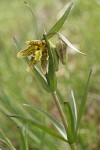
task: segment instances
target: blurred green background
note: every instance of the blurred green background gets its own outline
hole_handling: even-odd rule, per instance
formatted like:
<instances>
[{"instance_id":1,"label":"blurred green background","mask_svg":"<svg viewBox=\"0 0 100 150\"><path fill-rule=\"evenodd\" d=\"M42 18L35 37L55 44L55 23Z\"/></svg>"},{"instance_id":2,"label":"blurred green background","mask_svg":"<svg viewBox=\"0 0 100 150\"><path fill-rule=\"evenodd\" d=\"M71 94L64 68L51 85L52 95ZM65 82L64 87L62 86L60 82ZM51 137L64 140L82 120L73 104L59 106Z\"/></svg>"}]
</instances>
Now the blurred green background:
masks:
<instances>
[{"instance_id":1,"label":"blurred green background","mask_svg":"<svg viewBox=\"0 0 100 150\"><path fill-rule=\"evenodd\" d=\"M33 73L27 73L26 70L27 64L21 60L16 58L17 52L13 39L13 36L15 36L21 45L22 49L26 47L25 41L33 39L36 39L35 23L31 13L25 4L23 0L1 0L0 3L0 121L0 127L16 147L18 150L21 144L20 137L18 131L17 124L22 123L16 119L12 120L4 114L9 114L11 113L16 114L31 115L39 121L52 126L44 117L37 113L24 108L22 105L24 103L28 103L33 104L40 107L51 114L59 120L59 115L57 111L51 96L43 90L40 84L36 78ZM74 6L67 20L64 25L60 31L66 37L79 49L87 54L87 56L83 56L79 54L74 53L68 48L69 53L68 58L68 62L66 66L60 65L60 69L57 73L58 81L58 88L61 92L65 99L65 100L69 100L69 91L71 87L74 91L77 104L77 108L79 106L83 93L89 70L92 66L93 71L90 83L89 91L88 95L88 99L85 111L84 116L81 123L81 128L78 141L77 142L78 149L83 150L87 149L90 150L100 150L100 84L100 0L74 0ZM37 0L27 0L33 11L37 21L38 27L39 38L41 39L43 32L43 25L47 31L55 24L57 20L63 13L67 7L71 0ZM67 145L37 129L36 127L29 125L28 130L29 128L29 149L40 150L57 150L64 149ZM0 148L7 150L7 147L0 142Z\"/></svg>"}]
</instances>

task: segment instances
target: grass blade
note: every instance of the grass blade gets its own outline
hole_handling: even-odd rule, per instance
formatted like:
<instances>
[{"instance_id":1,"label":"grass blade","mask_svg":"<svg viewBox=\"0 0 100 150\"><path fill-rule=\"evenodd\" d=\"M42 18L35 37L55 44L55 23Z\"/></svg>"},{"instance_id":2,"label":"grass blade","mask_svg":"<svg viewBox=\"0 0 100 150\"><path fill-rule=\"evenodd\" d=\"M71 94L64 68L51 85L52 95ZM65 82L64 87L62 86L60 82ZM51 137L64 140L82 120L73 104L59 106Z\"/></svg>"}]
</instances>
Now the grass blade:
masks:
<instances>
[{"instance_id":1,"label":"grass blade","mask_svg":"<svg viewBox=\"0 0 100 150\"><path fill-rule=\"evenodd\" d=\"M34 119L31 118L18 115L8 115L6 116L18 118L29 123L31 123L38 128L53 136L64 141L65 141L67 140L62 137L62 136L52 129L40 123Z\"/></svg>"},{"instance_id":2,"label":"grass blade","mask_svg":"<svg viewBox=\"0 0 100 150\"><path fill-rule=\"evenodd\" d=\"M27 135L26 130L24 126L20 127L22 126L18 126L20 132L21 138L21 140L22 150L28 150L28 146Z\"/></svg>"},{"instance_id":3,"label":"grass blade","mask_svg":"<svg viewBox=\"0 0 100 150\"><path fill-rule=\"evenodd\" d=\"M73 3L71 3L68 8L63 15L58 21L50 30L47 34L47 37L48 39L52 37L54 35L52 33L56 32L60 31L59 30L62 26L67 18L68 15L72 7Z\"/></svg>"},{"instance_id":4,"label":"grass blade","mask_svg":"<svg viewBox=\"0 0 100 150\"><path fill-rule=\"evenodd\" d=\"M85 89L83 97L79 108L78 115L77 125L76 130L78 130L82 116L83 115L86 103L88 91L90 78L92 73L92 69L90 69L89 75L87 80Z\"/></svg>"},{"instance_id":5,"label":"grass blade","mask_svg":"<svg viewBox=\"0 0 100 150\"><path fill-rule=\"evenodd\" d=\"M27 129L27 133L29 137L30 137L32 140L39 144L40 143L40 139L37 137L37 135L34 134L32 134L32 132L29 129ZM6 115L6 114L10 114L11 112L6 108L5 104L3 104L0 102L0 111L4 114ZM18 126L19 125L19 126L22 126L22 122L18 118L10 118L13 121L13 123L15 123ZM12 108L9 106L10 109ZM0 98L1 99L1 97ZM4 105L4 106L3 105Z\"/></svg>"},{"instance_id":6,"label":"grass blade","mask_svg":"<svg viewBox=\"0 0 100 150\"><path fill-rule=\"evenodd\" d=\"M37 130L37 134L36 132L35 134L33 129L33 133L30 129L27 128L27 134L30 140L31 139L33 141L33 145L36 146L36 145L40 145L41 141L40 137L40 133L39 135ZM46 142L44 146L46 150L47 149L48 150L48 146L49 148L52 144L53 146L53 150L57 149L56 148L56 145L48 138L46 138L45 141ZM21 120L17 118L11 117L7 119L12 119L8 121L11 121L12 120L14 124L15 122L15 125L20 126L22 126L23 125ZM11 112L3 106L4 105L0 103L0 111L4 114L11 114ZM33 128L34 129L34 125ZM45 133L46 135L46 132Z\"/></svg>"},{"instance_id":7,"label":"grass blade","mask_svg":"<svg viewBox=\"0 0 100 150\"><path fill-rule=\"evenodd\" d=\"M61 134L65 139L66 137L65 131L63 127L56 119L46 112L41 109L36 107L32 105L33 106L26 104L23 105L27 107L28 107L37 111L41 113L47 117L55 126L57 129Z\"/></svg>"},{"instance_id":8,"label":"grass blade","mask_svg":"<svg viewBox=\"0 0 100 150\"><path fill-rule=\"evenodd\" d=\"M13 37L14 42L17 49L19 52L21 49L21 47L19 43L15 37Z\"/></svg>"},{"instance_id":9,"label":"grass blade","mask_svg":"<svg viewBox=\"0 0 100 150\"><path fill-rule=\"evenodd\" d=\"M27 2L25 0L24 2L29 9L33 17L33 18L35 29L36 34L35 32L36 35L37 40L38 38L38 27L36 18L31 8Z\"/></svg>"},{"instance_id":10,"label":"grass blade","mask_svg":"<svg viewBox=\"0 0 100 150\"><path fill-rule=\"evenodd\" d=\"M6 144L10 149L11 150L16 150L10 141L5 135L0 128L0 133L2 136L2 137Z\"/></svg>"},{"instance_id":11,"label":"grass blade","mask_svg":"<svg viewBox=\"0 0 100 150\"><path fill-rule=\"evenodd\" d=\"M69 101L72 111L74 118L75 127L76 129L77 119L77 111L76 104L73 91L72 89L70 92L70 101Z\"/></svg>"},{"instance_id":12,"label":"grass blade","mask_svg":"<svg viewBox=\"0 0 100 150\"><path fill-rule=\"evenodd\" d=\"M49 60L48 72L47 75L48 83L50 87L51 92L55 92L56 91L57 83L56 77L55 70L54 60L51 48L50 49L50 45L47 39L47 37L48 36L44 35L44 38L46 42L48 50Z\"/></svg>"}]
</instances>

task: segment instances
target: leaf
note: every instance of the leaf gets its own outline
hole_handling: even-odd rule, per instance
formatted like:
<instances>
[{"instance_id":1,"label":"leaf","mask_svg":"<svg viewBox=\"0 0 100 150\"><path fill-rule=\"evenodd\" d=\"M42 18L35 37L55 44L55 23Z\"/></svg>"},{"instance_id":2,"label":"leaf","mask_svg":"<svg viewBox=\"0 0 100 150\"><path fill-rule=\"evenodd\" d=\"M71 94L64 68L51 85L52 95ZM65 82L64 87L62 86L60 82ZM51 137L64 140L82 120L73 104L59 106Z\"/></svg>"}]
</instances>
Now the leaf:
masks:
<instances>
[{"instance_id":1,"label":"leaf","mask_svg":"<svg viewBox=\"0 0 100 150\"><path fill-rule=\"evenodd\" d=\"M72 110L69 103L68 102L64 102L65 109L66 111L66 116L68 117L66 117L68 124L68 129L73 136L74 138L75 128L74 119L73 115Z\"/></svg>"},{"instance_id":2,"label":"leaf","mask_svg":"<svg viewBox=\"0 0 100 150\"><path fill-rule=\"evenodd\" d=\"M50 45L47 39L47 37L45 34L44 37L46 44L48 48L49 62L48 70L47 77L48 83L50 87L50 89L52 93L56 91L57 83L56 77L55 70L54 60L51 48L50 49Z\"/></svg>"},{"instance_id":3,"label":"leaf","mask_svg":"<svg viewBox=\"0 0 100 150\"><path fill-rule=\"evenodd\" d=\"M36 66L35 66L33 70L33 71L40 82L43 88L48 92L50 92L50 90L47 82L46 79ZM16 38L14 36L13 38L18 51L22 50L21 49L21 47L18 42ZM23 60L27 63L28 63L28 59L27 58L23 58Z\"/></svg>"},{"instance_id":4,"label":"leaf","mask_svg":"<svg viewBox=\"0 0 100 150\"><path fill-rule=\"evenodd\" d=\"M44 76L36 66L35 66L33 70L33 71L35 74L37 78L40 82L43 88L48 92L50 92L50 89L45 77Z\"/></svg>"},{"instance_id":5,"label":"leaf","mask_svg":"<svg viewBox=\"0 0 100 150\"><path fill-rule=\"evenodd\" d=\"M59 139L64 140L62 141L66 141L67 140L62 137L62 136L52 129L40 123L34 119L31 118L18 115L8 115L9 117L13 117L18 118L29 123L30 122L31 123L38 128L53 136L58 138Z\"/></svg>"},{"instance_id":6,"label":"leaf","mask_svg":"<svg viewBox=\"0 0 100 150\"><path fill-rule=\"evenodd\" d=\"M1 134L3 139L6 144L10 149L11 150L16 150L10 141L5 135L0 128L0 134Z\"/></svg>"},{"instance_id":7,"label":"leaf","mask_svg":"<svg viewBox=\"0 0 100 150\"><path fill-rule=\"evenodd\" d=\"M70 102L69 102L71 107L74 118L75 127L76 129L77 121L77 111L76 104L73 91L72 89L70 92Z\"/></svg>"},{"instance_id":8,"label":"leaf","mask_svg":"<svg viewBox=\"0 0 100 150\"><path fill-rule=\"evenodd\" d=\"M68 123L65 117L65 110L64 112L62 108L61 107L61 103L60 105L59 100L56 93L54 93L52 94L54 99L59 111L60 115L62 119L63 124L65 128L65 130L67 134L68 143L70 143L70 144L74 142L74 139L72 133L71 133L69 129L68 131ZM62 98L61 101L63 100Z\"/></svg>"},{"instance_id":9,"label":"leaf","mask_svg":"<svg viewBox=\"0 0 100 150\"><path fill-rule=\"evenodd\" d=\"M21 138L21 140L22 150L28 150L28 144L27 137L26 128L23 126L18 126L20 132Z\"/></svg>"},{"instance_id":10,"label":"leaf","mask_svg":"<svg viewBox=\"0 0 100 150\"><path fill-rule=\"evenodd\" d=\"M56 33L62 41L66 43L66 45L67 45L75 51L81 54L86 55L85 53L81 52L72 45L68 40L68 39L65 38L62 34L58 33Z\"/></svg>"},{"instance_id":11,"label":"leaf","mask_svg":"<svg viewBox=\"0 0 100 150\"><path fill-rule=\"evenodd\" d=\"M37 40L38 38L38 26L36 18L31 8L27 2L25 0L24 2L29 9L33 17L33 21L35 29L36 34L35 32L36 35Z\"/></svg>"},{"instance_id":12,"label":"leaf","mask_svg":"<svg viewBox=\"0 0 100 150\"><path fill-rule=\"evenodd\" d=\"M54 34L51 33L57 32L59 31L59 30L62 26L67 18L69 13L71 10L73 3L71 3L68 8L63 15L57 22L50 30L47 34L47 37L48 39L52 37Z\"/></svg>"},{"instance_id":13,"label":"leaf","mask_svg":"<svg viewBox=\"0 0 100 150\"><path fill-rule=\"evenodd\" d=\"M41 140L40 136L40 132L38 132L37 128L35 129L33 125L32 129L33 128L32 132L31 130L27 128L27 134L30 140L31 139L33 143L33 145L36 145L36 148L39 144L40 146ZM47 136L45 139L46 144L45 142L45 149L48 150L48 146L49 148L52 144L53 146L53 148L56 149L56 145L51 141L53 140L50 140ZM15 125L19 126L17 125L22 126L22 121L21 120L17 118L16 118L11 117L7 118L9 122L10 121L12 120L14 124L15 122ZM8 111L8 109L5 108L1 102L0 100L0 111L4 113L5 114L12 114L10 113L12 112ZM10 111L11 109L9 106L10 110L9 108ZM37 132L34 132L35 131Z\"/></svg>"},{"instance_id":14,"label":"leaf","mask_svg":"<svg viewBox=\"0 0 100 150\"><path fill-rule=\"evenodd\" d=\"M76 130L78 130L82 116L83 115L86 103L88 91L90 78L92 73L92 69L90 69L89 75L87 80L86 85L84 92L83 98L82 98L80 106L79 105L78 117Z\"/></svg>"},{"instance_id":15,"label":"leaf","mask_svg":"<svg viewBox=\"0 0 100 150\"><path fill-rule=\"evenodd\" d=\"M6 115L6 114L10 114L11 113L9 110L12 110L12 107L7 102L8 101L8 99L6 101L5 103L7 103L7 104L4 104L4 100L5 98L3 99L3 103L1 103L1 101L0 101L0 110L2 113ZM34 141L39 144L40 143L40 140L39 137L31 132L29 129L27 129L27 134L28 134L28 136ZM15 123L16 125L22 126L22 122L18 119L17 118L10 118L11 120L9 120L10 121L12 120L14 124ZM6 108L6 105L8 105L9 108L9 110ZM2 100L1 96L0 98ZM9 99L11 101L11 99ZM16 106L16 104L15 105ZM9 98L9 97L8 98ZM3 106L4 105L4 106ZM14 106L14 105L13 106ZM15 107L14 107L15 108Z\"/></svg>"},{"instance_id":16,"label":"leaf","mask_svg":"<svg viewBox=\"0 0 100 150\"><path fill-rule=\"evenodd\" d=\"M63 127L56 119L46 112L41 109L36 107L32 105L33 106L26 104L23 105L32 109L34 109L39 112L46 116L55 126L64 138L66 139L66 136L65 131Z\"/></svg>"},{"instance_id":17,"label":"leaf","mask_svg":"<svg viewBox=\"0 0 100 150\"><path fill-rule=\"evenodd\" d=\"M52 51L54 59L55 71L58 71L59 69L59 58L56 51L56 48L53 48Z\"/></svg>"},{"instance_id":18,"label":"leaf","mask_svg":"<svg viewBox=\"0 0 100 150\"><path fill-rule=\"evenodd\" d=\"M15 37L13 37L14 42L17 49L19 52L21 49L21 47L19 43Z\"/></svg>"}]
</instances>

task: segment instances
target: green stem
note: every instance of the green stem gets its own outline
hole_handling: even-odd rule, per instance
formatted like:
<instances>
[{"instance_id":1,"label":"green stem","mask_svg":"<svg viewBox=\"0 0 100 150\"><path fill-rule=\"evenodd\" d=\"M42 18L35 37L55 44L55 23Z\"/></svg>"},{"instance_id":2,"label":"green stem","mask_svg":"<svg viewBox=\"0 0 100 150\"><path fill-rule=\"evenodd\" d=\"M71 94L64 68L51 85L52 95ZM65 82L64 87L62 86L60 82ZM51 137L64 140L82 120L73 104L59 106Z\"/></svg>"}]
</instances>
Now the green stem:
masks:
<instances>
[{"instance_id":1,"label":"green stem","mask_svg":"<svg viewBox=\"0 0 100 150\"><path fill-rule=\"evenodd\" d=\"M77 150L76 145L74 142L73 144L69 145L71 146L71 150Z\"/></svg>"},{"instance_id":2,"label":"green stem","mask_svg":"<svg viewBox=\"0 0 100 150\"><path fill-rule=\"evenodd\" d=\"M69 130L68 129L68 123L67 122L64 114L61 106L58 98L56 92L55 92L53 93L52 94L52 95L58 110L63 124L66 132L67 134L67 136L68 140L72 150L76 150L76 145L74 144L70 144L71 143L74 141L72 134L72 132L71 134Z\"/></svg>"},{"instance_id":3,"label":"green stem","mask_svg":"<svg viewBox=\"0 0 100 150\"><path fill-rule=\"evenodd\" d=\"M62 122L65 128L66 131L68 127L68 125L65 118L64 114L58 99L56 92L55 92L53 93L52 94L52 95L58 110L61 117Z\"/></svg>"}]
</instances>

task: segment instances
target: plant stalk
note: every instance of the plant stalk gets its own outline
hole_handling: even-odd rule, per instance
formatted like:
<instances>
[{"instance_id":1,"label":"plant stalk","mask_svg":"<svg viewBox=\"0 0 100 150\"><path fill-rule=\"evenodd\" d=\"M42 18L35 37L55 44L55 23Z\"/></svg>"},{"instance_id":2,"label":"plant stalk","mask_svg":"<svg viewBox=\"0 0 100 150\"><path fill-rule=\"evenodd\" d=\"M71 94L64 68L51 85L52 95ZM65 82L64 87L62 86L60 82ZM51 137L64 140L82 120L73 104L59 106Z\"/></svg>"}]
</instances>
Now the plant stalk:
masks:
<instances>
[{"instance_id":1,"label":"plant stalk","mask_svg":"<svg viewBox=\"0 0 100 150\"><path fill-rule=\"evenodd\" d=\"M68 137L66 138L70 137L70 140L68 139L70 146L72 150L77 150L76 147L75 143L71 144L70 145L71 140L72 142L73 140L72 134L68 131L68 123L67 122L64 114L61 106L58 98L56 92L52 93L52 95L58 110L63 124Z\"/></svg>"},{"instance_id":2,"label":"plant stalk","mask_svg":"<svg viewBox=\"0 0 100 150\"><path fill-rule=\"evenodd\" d=\"M66 131L68 127L68 125L64 115L63 111L59 102L56 92L52 93L52 95L58 110L63 124L65 128Z\"/></svg>"},{"instance_id":3,"label":"plant stalk","mask_svg":"<svg viewBox=\"0 0 100 150\"><path fill-rule=\"evenodd\" d=\"M71 146L71 150L77 150L76 145L74 142L73 144L69 145Z\"/></svg>"}]
</instances>

